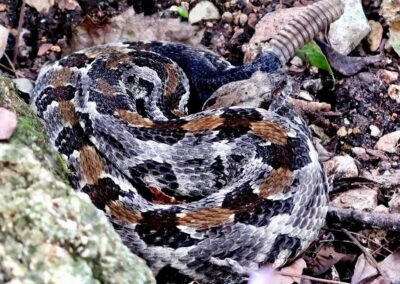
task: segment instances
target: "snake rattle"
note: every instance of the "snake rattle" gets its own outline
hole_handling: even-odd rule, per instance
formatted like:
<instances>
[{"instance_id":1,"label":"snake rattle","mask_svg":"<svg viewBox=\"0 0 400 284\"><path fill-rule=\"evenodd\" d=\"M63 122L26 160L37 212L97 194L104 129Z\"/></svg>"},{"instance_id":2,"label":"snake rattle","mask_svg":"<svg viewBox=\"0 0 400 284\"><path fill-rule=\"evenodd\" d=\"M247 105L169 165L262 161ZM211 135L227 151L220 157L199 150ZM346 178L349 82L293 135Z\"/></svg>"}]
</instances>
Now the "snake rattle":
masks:
<instances>
[{"instance_id":1,"label":"snake rattle","mask_svg":"<svg viewBox=\"0 0 400 284\"><path fill-rule=\"evenodd\" d=\"M324 0L307 7L302 13L292 19L270 42L270 48L254 61L237 67L211 52L175 43L159 42L126 42L97 46L76 52L42 69L31 97L31 105L46 123L49 140L66 159L72 175L71 180L74 189L88 194L95 205L106 214L126 245L149 264L159 283L187 283L194 280L200 283L245 283L249 272L267 264L280 267L297 257L316 239L327 213L328 189L325 176L305 122L290 108L283 95L277 95L285 78L281 68L296 51L342 14L343 8L339 0Z\"/></svg>"}]
</instances>

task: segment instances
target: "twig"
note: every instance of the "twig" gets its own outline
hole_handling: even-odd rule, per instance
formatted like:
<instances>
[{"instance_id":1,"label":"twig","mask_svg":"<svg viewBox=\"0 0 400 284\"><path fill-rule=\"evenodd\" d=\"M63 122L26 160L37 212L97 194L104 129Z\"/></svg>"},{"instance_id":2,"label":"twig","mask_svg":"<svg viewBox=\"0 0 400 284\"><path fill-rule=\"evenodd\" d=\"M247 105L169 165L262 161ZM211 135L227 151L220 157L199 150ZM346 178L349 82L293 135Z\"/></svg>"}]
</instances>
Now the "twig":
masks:
<instances>
[{"instance_id":1,"label":"twig","mask_svg":"<svg viewBox=\"0 0 400 284\"><path fill-rule=\"evenodd\" d=\"M4 68L9 71L13 72L16 77L18 77L15 67L15 66L7 54L8 53L4 53L4 55L3 55L6 59L8 63L10 66L10 68L7 68L7 67L3 65L3 69Z\"/></svg>"},{"instance_id":2,"label":"twig","mask_svg":"<svg viewBox=\"0 0 400 284\"><path fill-rule=\"evenodd\" d=\"M292 273L283 272L279 271L276 271L279 275L291 277L296 278L308 279L309 280L316 281L324 283L339 284L349 284L348 282L344 282L332 280L318 278L306 275L300 275Z\"/></svg>"},{"instance_id":3,"label":"twig","mask_svg":"<svg viewBox=\"0 0 400 284\"><path fill-rule=\"evenodd\" d=\"M383 277L388 279L387 275L386 274L383 270L381 270L378 263L377 262L368 250L363 246L361 244L349 231L343 228L342 227L342 232L344 232L359 248L362 251L366 258L375 268L379 273Z\"/></svg>"},{"instance_id":4,"label":"twig","mask_svg":"<svg viewBox=\"0 0 400 284\"><path fill-rule=\"evenodd\" d=\"M15 74L13 69L9 67L5 66L5 65L0 63L0 67L10 72Z\"/></svg>"},{"instance_id":5,"label":"twig","mask_svg":"<svg viewBox=\"0 0 400 284\"><path fill-rule=\"evenodd\" d=\"M390 250L384 246L379 243L368 237L363 235L356 232L350 232L354 235L356 235L367 240L368 241L375 244L375 245L379 246L380 249L385 249L388 253L392 254L394 252Z\"/></svg>"},{"instance_id":6,"label":"twig","mask_svg":"<svg viewBox=\"0 0 400 284\"><path fill-rule=\"evenodd\" d=\"M387 230L398 231L400 230L400 213L377 213L365 212L357 210L350 209L346 209L330 206L328 211L327 220L329 223L333 224L354 223L364 228L377 229Z\"/></svg>"},{"instance_id":7,"label":"twig","mask_svg":"<svg viewBox=\"0 0 400 284\"><path fill-rule=\"evenodd\" d=\"M19 40L22 28L24 21L25 12L26 2L25 0L22 0L22 3L20 11L18 24L16 38L14 49L14 51L12 63L14 66L16 65L17 57L19 50Z\"/></svg>"}]
</instances>

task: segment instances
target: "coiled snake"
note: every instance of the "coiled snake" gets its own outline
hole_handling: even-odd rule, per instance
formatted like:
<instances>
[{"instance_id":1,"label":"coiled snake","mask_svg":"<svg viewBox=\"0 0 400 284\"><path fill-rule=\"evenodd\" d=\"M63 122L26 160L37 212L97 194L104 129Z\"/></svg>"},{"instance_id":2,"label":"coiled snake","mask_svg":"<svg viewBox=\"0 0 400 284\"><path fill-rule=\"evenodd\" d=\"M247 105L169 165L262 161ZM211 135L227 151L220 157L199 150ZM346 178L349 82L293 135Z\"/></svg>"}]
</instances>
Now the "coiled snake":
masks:
<instances>
[{"instance_id":1,"label":"coiled snake","mask_svg":"<svg viewBox=\"0 0 400 284\"><path fill-rule=\"evenodd\" d=\"M213 53L173 43L153 42L127 42L94 47L74 53L43 69L32 94L31 104L47 124L49 140L66 159L73 174L72 183L75 188L88 194L95 205L106 213L127 246L148 262L159 282L182 283L193 280L203 283L241 283L246 281L248 272L268 263L280 267L303 252L316 237L323 224L327 210L327 183L305 123L288 105L281 91L285 78L280 69L296 50L343 13L340 1L325 0L312 5L296 18L270 42L271 48L252 63L235 67Z\"/></svg>"}]
</instances>

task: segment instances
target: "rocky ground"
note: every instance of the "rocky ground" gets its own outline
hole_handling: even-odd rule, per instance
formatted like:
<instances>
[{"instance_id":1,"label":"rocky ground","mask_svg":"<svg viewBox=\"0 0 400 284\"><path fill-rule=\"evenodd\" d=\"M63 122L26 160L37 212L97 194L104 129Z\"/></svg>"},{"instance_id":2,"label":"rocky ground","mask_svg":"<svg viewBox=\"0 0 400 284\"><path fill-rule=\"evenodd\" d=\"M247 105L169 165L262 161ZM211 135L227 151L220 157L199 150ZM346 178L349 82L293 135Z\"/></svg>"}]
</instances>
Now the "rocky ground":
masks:
<instances>
[{"instance_id":1,"label":"rocky ground","mask_svg":"<svg viewBox=\"0 0 400 284\"><path fill-rule=\"evenodd\" d=\"M400 273L394 268L400 266L399 252L400 208L400 151L398 146L400 138L400 93L399 66L400 40L400 5L398 1L382 0L346 0L346 11L341 20L319 36L322 41L329 44L320 46L329 62L329 68L319 65L301 56L293 58L286 67L293 83L294 95L315 137L332 186L331 203L336 209L332 209L328 219L329 226L325 229L318 243L308 251L304 258L308 265L306 271L294 266L289 266L289 273L303 274L302 282L311 281L305 275L336 281L356 283L386 283L400 281ZM300 7L316 1L272 0L225 0L220 1L174 0L120 0L95 1L91 0L0 0L0 65L2 76L14 79L21 98L28 102L28 94L40 69L45 63L54 61L71 52L96 44L122 40L167 40L205 47L221 55L234 64L254 59L265 46L267 41L296 11L291 7ZM19 113L17 130L26 124ZM15 110L2 102L0 93L0 109ZM3 140L0 146L8 144L6 135ZM291 277L281 280L291 284ZM359 216L349 209L364 213ZM3 261L0 245L0 262ZM0 221L3 212L0 205ZM0 265L0 280L3 273Z\"/></svg>"}]
</instances>

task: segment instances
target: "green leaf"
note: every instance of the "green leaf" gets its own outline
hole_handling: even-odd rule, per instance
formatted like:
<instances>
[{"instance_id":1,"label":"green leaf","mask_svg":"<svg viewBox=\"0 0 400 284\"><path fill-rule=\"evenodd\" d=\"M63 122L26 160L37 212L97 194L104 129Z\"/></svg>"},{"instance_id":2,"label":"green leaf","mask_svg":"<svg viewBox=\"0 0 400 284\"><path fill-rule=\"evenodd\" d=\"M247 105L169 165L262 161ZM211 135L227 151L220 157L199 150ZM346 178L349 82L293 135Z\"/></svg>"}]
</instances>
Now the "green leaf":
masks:
<instances>
[{"instance_id":1,"label":"green leaf","mask_svg":"<svg viewBox=\"0 0 400 284\"><path fill-rule=\"evenodd\" d=\"M322 51L315 41L311 41L302 48L296 52L296 55L300 57L303 60L307 62L311 65L316 67L322 70L329 72L329 74L333 76L333 72L330 65Z\"/></svg>"},{"instance_id":2,"label":"green leaf","mask_svg":"<svg viewBox=\"0 0 400 284\"><path fill-rule=\"evenodd\" d=\"M182 6L178 6L174 5L170 7L170 10L173 11L177 12L180 17L187 19L188 17L188 13Z\"/></svg>"}]
</instances>

